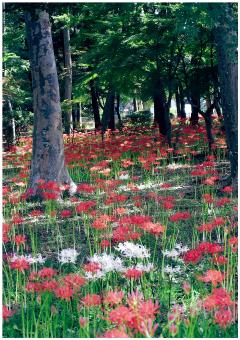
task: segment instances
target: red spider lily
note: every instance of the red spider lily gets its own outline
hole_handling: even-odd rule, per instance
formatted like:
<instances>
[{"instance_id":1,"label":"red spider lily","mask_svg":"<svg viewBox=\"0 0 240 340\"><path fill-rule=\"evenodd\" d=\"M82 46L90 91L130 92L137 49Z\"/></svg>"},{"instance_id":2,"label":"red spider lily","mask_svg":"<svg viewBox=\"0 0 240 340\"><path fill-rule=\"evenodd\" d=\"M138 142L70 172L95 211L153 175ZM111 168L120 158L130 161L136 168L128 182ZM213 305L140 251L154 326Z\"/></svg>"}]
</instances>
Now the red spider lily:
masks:
<instances>
[{"instance_id":1,"label":"red spider lily","mask_svg":"<svg viewBox=\"0 0 240 340\"><path fill-rule=\"evenodd\" d=\"M38 272L38 276L41 278L50 278L56 275L57 275L56 269L55 271L53 268L48 268L46 267L42 269Z\"/></svg>"},{"instance_id":2,"label":"red spider lily","mask_svg":"<svg viewBox=\"0 0 240 340\"><path fill-rule=\"evenodd\" d=\"M233 322L233 314L231 310L229 309L219 309L221 310L217 310L214 315L214 322L220 326L220 327L224 329L228 326Z\"/></svg>"},{"instance_id":3,"label":"red spider lily","mask_svg":"<svg viewBox=\"0 0 240 340\"><path fill-rule=\"evenodd\" d=\"M162 204L163 208L167 210L170 210L174 208L174 204L172 202L168 201L164 201Z\"/></svg>"},{"instance_id":4,"label":"red spider lily","mask_svg":"<svg viewBox=\"0 0 240 340\"><path fill-rule=\"evenodd\" d=\"M155 303L150 299L151 300L143 301L139 304L138 312L140 316L144 319L152 319L159 310L159 306L158 302Z\"/></svg>"},{"instance_id":5,"label":"red spider lily","mask_svg":"<svg viewBox=\"0 0 240 340\"><path fill-rule=\"evenodd\" d=\"M100 295L94 294L87 294L82 300L82 304L83 302L84 306L89 307L99 306L101 303L101 299Z\"/></svg>"},{"instance_id":6,"label":"red spider lily","mask_svg":"<svg viewBox=\"0 0 240 340\"><path fill-rule=\"evenodd\" d=\"M115 328L110 330L109 330L105 332L105 333L101 335L101 338L129 338L129 336L125 333L126 332L117 328Z\"/></svg>"},{"instance_id":7,"label":"red spider lily","mask_svg":"<svg viewBox=\"0 0 240 340\"><path fill-rule=\"evenodd\" d=\"M162 183L160 187L163 188L167 189L168 188L172 187L173 186L169 183L163 183L163 185Z\"/></svg>"},{"instance_id":8,"label":"red spider lily","mask_svg":"<svg viewBox=\"0 0 240 340\"><path fill-rule=\"evenodd\" d=\"M116 304L116 305L122 302L122 300L124 296L124 292L120 291L108 291L106 294L106 295L103 300L103 303L108 305L112 306Z\"/></svg>"},{"instance_id":9,"label":"red spider lily","mask_svg":"<svg viewBox=\"0 0 240 340\"><path fill-rule=\"evenodd\" d=\"M96 188L95 187L91 185L86 183L81 183L83 184L79 184L77 187L77 192L82 192L91 193L95 192Z\"/></svg>"},{"instance_id":10,"label":"red spider lily","mask_svg":"<svg viewBox=\"0 0 240 340\"><path fill-rule=\"evenodd\" d=\"M220 198L220 199L216 201L216 206L219 207L224 206L230 203L231 203L231 199L230 199L226 197L222 197L224 198Z\"/></svg>"},{"instance_id":11,"label":"red spider lily","mask_svg":"<svg viewBox=\"0 0 240 340\"><path fill-rule=\"evenodd\" d=\"M12 218L12 224L20 224L24 222L23 216L22 218L19 214L15 214Z\"/></svg>"},{"instance_id":12,"label":"red spider lily","mask_svg":"<svg viewBox=\"0 0 240 340\"><path fill-rule=\"evenodd\" d=\"M151 222L152 220L153 219L149 216L141 215L134 215L130 216L126 216L119 219L119 224L125 224L140 225L146 222Z\"/></svg>"},{"instance_id":13,"label":"red spider lily","mask_svg":"<svg viewBox=\"0 0 240 340\"><path fill-rule=\"evenodd\" d=\"M214 199L212 195L208 194L203 194L203 200L205 201L209 204L213 203L214 201Z\"/></svg>"},{"instance_id":14,"label":"red spider lily","mask_svg":"<svg viewBox=\"0 0 240 340\"><path fill-rule=\"evenodd\" d=\"M85 201L87 202L82 202L77 205L76 208L76 212L78 213L87 212L92 208L96 206L96 202L94 201Z\"/></svg>"},{"instance_id":15,"label":"red spider lily","mask_svg":"<svg viewBox=\"0 0 240 340\"><path fill-rule=\"evenodd\" d=\"M62 210L60 214L61 218L67 218L72 216L72 211L70 210L63 210L63 212Z\"/></svg>"},{"instance_id":16,"label":"red spider lily","mask_svg":"<svg viewBox=\"0 0 240 340\"><path fill-rule=\"evenodd\" d=\"M222 191L222 192L227 193L232 193L233 189L233 187L231 186L227 186L223 188Z\"/></svg>"},{"instance_id":17,"label":"red spider lily","mask_svg":"<svg viewBox=\"0 0 240 340\"><path fill-rule=\"evenodd\" d=\"M81 286L85 285L86 281L86 279L81 276L77 274L67 274L63 279L64 282L75 290L78 290Z\"/></svg>"},{"instance_id":18,"label":"red spider lily","mask_svg":"<svg viewBox=\"0 0 240 340\"><path fill-rule=\"evenodd\" d=\"M211 177L210 177L204 180L203 183L204 184L211 186L215 185L215 182L220 179L219 178L218 176L213 176Z\"/></svg>"},{"instance_id":19,"label":"red spider lily","mask_svg":"<svg viewBox=\"0 0 240 340\"><path fill-rule=\"evenodd\" d=\"M33 217L37 217L43 215L43 212L40 210L34 210L30 212L29 215L29 216Z\"/></svg>"},{"instance_id":20,"label":"red spider lily","mask_svg":"<svg viewBox=\"0 0 240 340\"><path fill-rule=\"evenodd\" d=\"M182 286L184 291L187 295L191 292L191 285L189 284L190 283L185 281Z\"/></svg>"},{"instance_id":21,"label":"red spider lily","mask_svg":"<svg viewBox=\"0 0 240 340\"><path fill-rule=\"evenodd\" d=\"M210 282L212 283L214 287L218 284L216 283L221 283L224 279L225 276L220 271L216 270L210 270L212 269L208 270L207 270L205 274L202 276L197 276L198 280L208 283L206 282Z\"/></svg>"},{"instance_id":22,"label":"red spider lily","mask_svg":"<svg viewBox=\"0 0 240 340\"><path fill-rule=\"evenodd\" d=\"M12 316L14 313L12 310L8 309L8 307L4 305L2 307L2 316L5 321L9 319L8 318Z\"/></svg>"},{"instance_id":23,"label":"red spider lily","mask_svg":"<svg viewBox=\"0 0 240 340\"><path fill-rule=\"evenodd\" d=\"M13 269L18 270L16 271L24 272L24 270L28 270L30 267L28 262L23 258L18 258L20 259L17 259L10 263L10 268Z\"/></svg>"},{"instance_id":24,"label":"red spider lily","mask_svg":"<svg viewBox=\"0 0 240 340\"><path fill-rule=\"evenodd\" d=\"M100 264L92 262L89 263L84 265L83 268L86 272L96 273L97 271L101 269L101 268Z\"/></svg>"},{"instance_id":25,"label":"red spider lily","mask_svg":"<svg viewBox=\"0 0 240 340\"><path fill-rule=\"evenodd\" d=\"M25 287L25 288L27 292L32 292L32 293L36 292L39 293L43 291L43 286L41 282L28 282Z\"/></svg>"},{"instance_id":26,"label":"red spider lily","mask_svg":"<svg viewBox=\"0 0 240 340\"><path fill-rule=\"evenodd\" d=\"M140 239L141 235L139 232L133 231L133 229L127 226L124 226L120 225L114 230L113 235L113 241L118 242L120 242L132 240L136 240Z\"/></svg>"},{"instance_id":27,"label":"red spider lily","mask_svg":"<svg viewBox=\"0 0 240 340\"><path fill-rule=\"evenodd\" d=\"M183 257L183 258L186 263L191 263L195 264L199 262L202 256L202 252L196 249L192 249L192 250L187 251Z\"/></svg>"},{"instance_id":28,"label":"red spider lily","mask_svg":"<svg viewBox=\"0 0 240 340\"><path fill-rule=\"evenodd\" d=\"M140 270L133 268L134 269L129 269L125 272L124 276L129 279L139 279L143 274L144 273Z\"/></svg>"},{"instance_id":29,"label":"red spider lily","mask_svg":"<svg viewBox=\"0 0 240 340\"><path fill-rule=\"evenodd\" d=\"M174 214L169 217L169 220L173 222L177 222L182 220L186 220L190 218L191 218L191 214L188 212L178 212Z\"/></svg>"},{"instance_id":30,"label":"red spider lily","mask_svg":"<svg viewBox=\"0 0 240 340\"><path fill-rule=\"evenodd\" d=\"M228 263L228 260L225 256L221 255L214 255L213 260L213 262L219 265L224 265Z\"/></svg>"},{"instance_id":31,"label":"red spider lily","mask_svg":"<svg viewBox=\"0 0 240 340\"><path fill-rule=\"evenodd\" d=\"M66 286L62 286L55 289L54 292L56 296L57 297L64 300L70 301L70 298L73 296L74 292L74 290L68 285L64 285Z\"/></svg>"},{"instance_id":32,"label":"red spider lily","mask_svg":"<svg viewBox=\"0 0 240 340\"><path fill-rule=\"evenodd\" d=\"M111 246L111 243L107 240L103 240L100 242L100 246L103 248L107 248Z\"/></svg>"},{"instance_id":33,"label":"red spider lily","mask_svg":"<svg viewBox=\"0 0 240 340\"><path fill-rule=\"evenodd\" d=\"M113 214L120 215L122 215L126 213L127 211L127 209L122 207L117 207L119 208L115 208L113 211Z\"/></svg>"},{"instance_id":34,"label":"red spider lily","mask_svg":"<svg viewBox=\"0 0 240 340\"><path fill-rule=\"evenodd\" d=\"M53 292L54 291L58 288L58 282L55 280L49 280L51 281L46 281L42 282L42 290L45 291Z\"/></svg>"},{"instance_id":35,"label":"red spider lily","mask_svg":"<svg viewBox=\"0 0 240 340\"><path fill-rule=\"evenodd\" d=\"M26 241L26 236L24 235L15 235L14 239L13 239L17 246L22 245L24 245Z\"/></svg>"},{"instance_id":36,"label":"red spider lily","mask_svg":"<svg viewBox=\"0 0 240 340\"><path fill-rule=\"evenodd\" d=\"M141 225L141 229L142 229L154 235L158 235L164 232L166 228L165 227L158 223L146 222L148 223L143 223L142 227Z\"/></svg>"},{"instance_id":37,"label":"red spider lily","mask_svg":"<svg viewBox=\"0 0 240 340\"><path fill-rule=\"evenodd\" d=\"M133 319L135 315L134 314L129 307L121 306L119 306L112 310L109 314L109 321L110 321L115 324L120 325L121 325L125 324L129 322Z\"/></svg>"},{"instance_id":38,"label":"red spider lily","mask_svg":"<svg viewBox=\"0 0 240 340\"><path fill-rule=\"evenodd\" d=\"M235 302L231 300L231 294L228 292L223 288L214 288L212 294L206 297L203 302L203 305L206 310L210 311L216 308L224 308L234 306Z\"/></svg>"},{"instance_id":39,"label":"red spider lily","mask_svg":"<svg viewBox=\"0 0 240 340\"><path fill-rule=\"evenodd\" d=\"M79 317L79 324L81 328L83 328L88 324L89 320L89 318L85 317Z\"/></svg>"},{"instance_id":40,"label":"red spider lily","mask_svg":"<svg viewBox=\"0 0 240 340\"><path fill-rule=\"evenodd\" d=\"M215 254L220 252L223 251L223 247L220 245L216 243L205 242L201 242L196 249L203 253L204 254Z\"/></svg>"}]
</instances>

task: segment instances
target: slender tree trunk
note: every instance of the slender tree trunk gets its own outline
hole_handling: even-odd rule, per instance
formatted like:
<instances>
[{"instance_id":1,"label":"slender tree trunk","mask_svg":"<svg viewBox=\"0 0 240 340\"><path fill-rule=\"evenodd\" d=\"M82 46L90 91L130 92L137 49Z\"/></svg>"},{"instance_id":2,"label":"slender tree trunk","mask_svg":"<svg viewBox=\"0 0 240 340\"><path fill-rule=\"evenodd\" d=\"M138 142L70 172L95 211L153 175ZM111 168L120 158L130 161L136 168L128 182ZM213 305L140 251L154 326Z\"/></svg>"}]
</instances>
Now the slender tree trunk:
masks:
<instances>
[{"instance_id":1,"label":"slender tree trunk","mask_svg":"<svg viewBox=\"0 0 240 340\"><path fill-rule=\"evenodd\" d=\"M103 112L102 121L102 135L104 135L104 134L107 129L108 126L110 129L115 128L114 115L114 101L115 95L113 90L111 88L108 93L104 108Z\"/></svg>"},{"instance_id":2,"label":"slender tree trunk","mask_svg":"<svg viewBox=\"0 0 240 340\"><path fill-rule=\"evenodd\" d=\"M100 118L99 107L97 97L94 81L95 80L91 80L90 83L90 88L92 104L93 113L94 115L95 129L99 129L101 126L101 122Z\"/></svg>"},{"instance_id":3,"label":"slender tree trunk","mask_svg":"<svg viewBox=\"0 0 240 340\"><path fill-rule=\"evenodd\" d=\"M136 112L138 111L137 99L134 97L133 100L133 111Z\"/></svg>"},{"instance_id":4,"label":"slender tree trunk","mask_svg":"<svg viewBox=\"0 0 240 340\"><path fill-rule=\"evenodd\" d=\"M181 118L185 119L186 118L185 105L184 97L183 92L183 88L181 84L179 84L179 92L180 108L180 114Z\"/></svg>"},{"instance_id":5,"label":"slender tree trunk","mask_svg":"<svg viewBox=\"0 0 240 340\"><path fill-rule=\"evenodd\" d=\"M41 192L38 187L40 179L46 182L53 181L59 185L68 184L72 193L76 190L76 186L73 182L64 163L64 148L62 130L62 122L58 79L55 58L53 48L51 29L48 12L36 9L34 15L27 12L25 13L26 29L28 45L30 56L30 61L32 76L33 97L34 117L33 140L31 170L28 188L28 192L29 196L40 196Z\"/></svg>"},{"instance_id":6,"label":"slender tree trunk","mask_svg":"<svg viewBox=\"0 0 240 340\"><path fill-rule=\"evenodd\" d=\"M177 117L181 118L181 109L180 102L179 93L178 86L175 93L176 106L177 110Z\"/></svg>"},{"instance_id":7,"label":"slender tree trunk","mask_svg":"<svg viewBox=\"0 0 240 340\"><path fill-rule=\"evenodd\" d=\"M119 123L120 129L121 129L123 124L122 123L121 117L120 114L120 95L117 95L116 98L116 111Z\"/></svg>"},{"instance_id":8,"label":"slender tree trunk","mask_svg":"<svg viewBox=\"0 0 240 340\"><path fill-rule=\"evenodd\" d=\"M73 131L73 127L72 106L71 102L72 96L72 64L70 48L70 32L69 28L65 27L63 30L64 53L65 73L64 95L64 100L66 101L65 118L65 131L68 135L69 134Z\"/></svg>"},{"instance_id":9,"label":"slender tree trunk","mask_svg":"<svg viewBox=\"0 0 240 340\"><path fill-rule=\"evenodd\" d=\"M198 112L200 105L200 97L198 93L196 93L192 92L191 97L191 103L192 111L190 121L193 126L198 125L199 115L198 116L199 110Z\"/></svg>"},{"instance_id":10,"label":"slender tree trunk","mask_svg":"<svg viewBox=\"0 0 240 340\"><path fill-rule=\"evenodd\" d=\"M171 124L169 115L169 111L166 110L165 97L165 95L163 87L160 79L158 79L156 83L155 89L153 97L154 105L154 121L158 123L160 133L167 138L167 141L170 146L171 144Z\"/></svg>"},{"instance_id":11,"label":"slender tree trunk","mask_svg":"<svg viewBox=\"0 0 240 340\"><path fill-rule=\"evenodd\" d=\"M231 175L235 191L237 191L238 165L238 74L237 51L237 29L234 28L232 3L221 4L220 25L214 31L217 48L218 58L218 67L220 79L220 84L222 108L226 133L226 137L229 153L229 157L231 165Z\"/></svg>"}]
</instances>

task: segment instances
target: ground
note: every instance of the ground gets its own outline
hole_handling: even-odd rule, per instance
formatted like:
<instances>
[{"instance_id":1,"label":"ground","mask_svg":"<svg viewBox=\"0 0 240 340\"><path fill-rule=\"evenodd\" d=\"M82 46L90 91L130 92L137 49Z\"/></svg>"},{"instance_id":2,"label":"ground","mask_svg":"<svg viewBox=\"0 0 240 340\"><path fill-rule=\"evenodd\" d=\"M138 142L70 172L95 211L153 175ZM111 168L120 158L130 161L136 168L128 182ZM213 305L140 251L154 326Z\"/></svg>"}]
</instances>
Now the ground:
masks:
<instances>
[{"instance_id":1,"label":"ground","mask_svg":"<svg viewBox=\"0 0 240 340\"><path fill-rule=\"evenodd\" d=\"M78 186L77 194L69 198L66 188L61 187L62 198L55 201L54 196L58 187L53 183L42 183L45 199L40 202L28 202L25 195L31 155L31 138L22 138L20 144L4 154L3 214L5 221L3 228L3 243L4 260L3 271L4 337L219 337L237 337L236 310L236 276L237 268L236 237L237 203L230 186L224 186L222 178L228 174L230 166L227 159L225 139L216 117L214 125L215 143L211 154L209 151L203 121L197 129L177 120L173 121L173 149L168 147L155 128L125 127L122 132L107 133L105 140L93 132L76 134L73 141L65 135L65 148L66 162L72 178Z\"/></svg>"}]
</instances>

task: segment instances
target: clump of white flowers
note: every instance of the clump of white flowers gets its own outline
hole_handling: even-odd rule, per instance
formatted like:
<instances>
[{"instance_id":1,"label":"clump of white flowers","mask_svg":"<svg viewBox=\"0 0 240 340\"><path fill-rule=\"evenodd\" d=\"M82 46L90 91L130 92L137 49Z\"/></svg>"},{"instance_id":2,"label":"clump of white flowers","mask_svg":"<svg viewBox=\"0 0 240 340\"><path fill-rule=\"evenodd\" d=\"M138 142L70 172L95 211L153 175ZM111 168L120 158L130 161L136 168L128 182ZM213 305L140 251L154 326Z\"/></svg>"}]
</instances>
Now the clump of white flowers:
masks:
<instances>
[{"instance_id":1,"label":"clump of white flowers","mask_svg":"<svg viewBox=\"0 0 240 340\"><path fill-rule=\"evenodd\" d=\"M115 247L115 249L121 252L122 256L129 258L136 258L140 259L149 258L150 256L149 250L147 248L140 244L135 244L131 242L125 242L123 243L119 243L117 247Z\"/></svg>"},{"instance_id":2,"label":"clump of white flowers","mask_svg":"<svg viewBox=\"0 0 240 340\"><path fill-rule=\"evenodd\" d=\"M68 249L63 249L58 255L58 259L60 263L64 264L65 263L75 263L79 254L75 249L71 248L66 248Z\"/></svg>"},{"instance_id":3,"label":"clump of white flowers","mask_svg":"<svg viewBox=\"0 0 240 340\"><path fill-rule=\"evenodd\" d=\"M22 259L26 260L29 264L33 264L37 263L42 264L45 262L47 258L43 258L41 254L36 254L36 256L32 256L31 254L25 255L18 255L14 254L11 258L10 261L12 262L18 259Z\"/></svg>"},{"instance_id":4,"label":"clump of white flowers","mask_svg":"<svg viewBox=\"0 0 240 340\"><path fill-rule=\"evenodd\" d=\"M180 243L176 243L174 248L172 250L168 250L162 251L163 255L169 258L177 259L178 257L189 250L190 249L186 246L184 246Z\"/></svg>"},{"instance_id":5,"label":"clump of white flowers","mask_svg":"<svg viewBox=\"0 0 240 340\"><path fill-rule=\"evenodd\" d=\"M124 266L121 258L113 256L112 254L108 254L105 252L101 254L95 254L91 257L89 259L90 262L93 262L98 264L101 266L101 270L105 273L111 272L112 271L123 272L124 270Z\"/></svg>"},{"instance_id":6,"label":"clump of white flowers","mask_svg":"<svg viewBox=\"0 0 240 340\"><path fill-rule=\"evenodd\" d=\"M141 264L143 263L138 263L135 268L135 269L145 272L149 272L153 270L154 269L154 265L153 263Z\"/></svg>"}]
</instances>

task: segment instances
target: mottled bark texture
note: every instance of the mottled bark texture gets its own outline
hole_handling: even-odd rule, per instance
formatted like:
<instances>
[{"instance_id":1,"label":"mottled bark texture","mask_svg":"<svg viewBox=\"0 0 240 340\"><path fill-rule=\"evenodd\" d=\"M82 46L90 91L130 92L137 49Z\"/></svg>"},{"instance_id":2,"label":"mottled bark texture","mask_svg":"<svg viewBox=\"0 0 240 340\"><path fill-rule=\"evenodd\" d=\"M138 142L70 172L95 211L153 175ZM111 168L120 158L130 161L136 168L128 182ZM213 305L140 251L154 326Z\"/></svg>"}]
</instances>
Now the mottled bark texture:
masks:
<instances>
[{"instance_id":1,"label":"mottled bark texture","mask_svg":"<svg viewBox=\"0 0 240 340\"><path fill-rule=\"evenodd\" d=\"M218 59L218 67L220 79L220 85L222 108L222 113L223 113L227 144L229 152L229 157L231 165L231 175L235 189L237 191L238 163L238 74L237 51L237 32L233 20L233 3L226 3L221 6L220 25L214 31L215 39L217 47Z\"/></svg>"},{"instance_id":2,"label":"mottled bark texture","mask_svg":"<svg viewBox=\"0 0 240 340\"><path fill-rule=\"evenodd\" d=\"M71 179L64 163L64 148L62 130L62 122L58 79L55 58L53 48L51 29L47 11L35 10L34 14L26 11L25 15L27 38L30 56L30 61L32 76L33 97L34 117L33 140L31 170L28 188L32 196L37 196L40 194L38 190L38 181L41 179L47 182L54 181L60 185L65 184L70 185L70 192L74 191L75 185Z\"/></svg>"},{"instance_id":3,"label":"mottled bark texture","mask_svg":"<svg viewBox=\"0 0 240 340\"><path fill-rule=\"evenodd\" d=\"M69 28L65 27L63 30L64 53L65 75L64 93L65 107L65 115L64 119L65 131L68 135L69 134L73 131L73 125L72 106L71 102L72 96L72 64L70 46L70 32Z\"/></svg>"}]
</instances>

